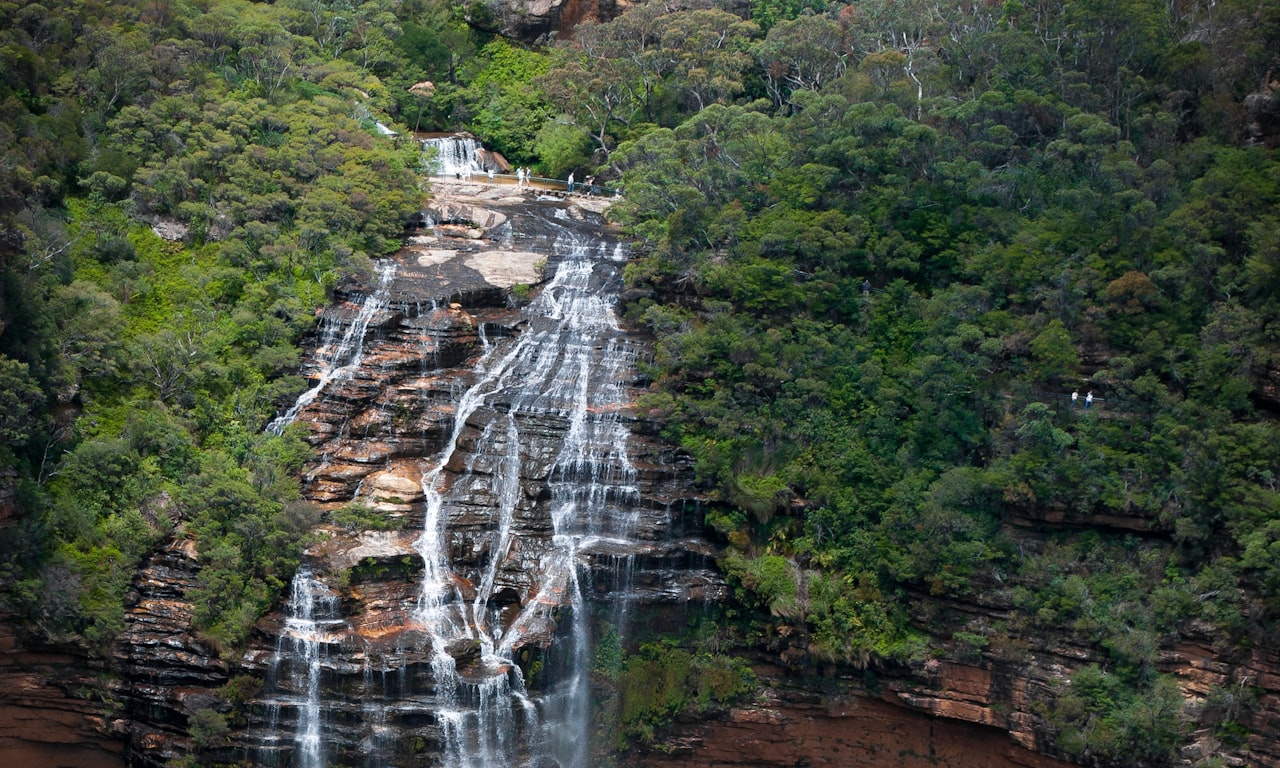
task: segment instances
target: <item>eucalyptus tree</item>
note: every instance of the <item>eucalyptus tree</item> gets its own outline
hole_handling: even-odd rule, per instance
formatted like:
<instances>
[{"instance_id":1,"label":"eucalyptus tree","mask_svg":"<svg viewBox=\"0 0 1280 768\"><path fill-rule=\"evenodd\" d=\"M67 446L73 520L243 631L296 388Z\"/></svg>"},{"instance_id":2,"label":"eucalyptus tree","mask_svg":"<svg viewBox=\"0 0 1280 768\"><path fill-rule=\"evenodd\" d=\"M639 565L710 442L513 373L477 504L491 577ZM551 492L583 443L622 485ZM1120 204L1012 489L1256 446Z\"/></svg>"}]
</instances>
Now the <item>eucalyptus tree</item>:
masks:
<instances>
[{"instance_id":1,"label":"eucalyptus tree","mask_svg":"<svg viewBox=\"0 0 1280 768\"><path fill-rule=\"evenodd\" d=\"M751 64L750 45L759 34L759 26L727 12L719 10L697 10L671 14L663 18L661 41L662 47L675 63L671 76L672 83L691 100L695 112L715 103L726 103L744 90L748 68Z\"/></svg>"},{"instance_id":2,"label":"eucalyptus tree","mask_svg":"<svg viewBox=\"0 0 1280 768\"><path fill-rule=\"evenodd\" d=\"M900 69L915 86L917 113L925 92L922 76L937 67L937 46L945 15L951 12L933 0L870 0L846 8L844 12L845 23L852 33L847 36L847 43L853 56L861 60L874 56L883 68Z\"/></svg>"},{"instance_id":3,"label":"eucalyptus tree","mask_svg":"<svg viewBox=\"0 0 1280 768\"><path fill-rule=\"evenodd\" d=\"M597 33L604 25L588 25L575 39L574 43L556 50L557 63L537 82L568 121L590 140L595 151L605 162L616 145L616 133L630 125L638 105L634 95L636 91L636 72L631 61L624 57L606 55Z\"/></svg>"},{"instance_id":4,"label":"eucalyptus tree","mask_svg":"<svg viewBox=\"0 0 1280 768\"><path fill-rule=\"evenodd\" d=\"M587 23L578 29L573 39L558 45L556 65L538 82L568 121L590 139L601 160L607 161L618 141L633 127L655 122L678 122L658 108L659 102L669 95L683 102L685 113L700 111L710 105L729 103L744 90L752 61L751 46L760 31L757 26L725 11L710 9L668 12L659 4L650 3L630 10L619 18L604 24Z\"/></svg>"},{"instance_id":5,"label":"eucalyptus tree","mask_svg":"<svg viewBox=\"0 0 1280 768\"><path fill-rule=\"evenodd\" d=\"M842 32L836 21L824 16L802 16L792 20L781 21L770 28L765 38L756 48L756 56L762 68L769 96L778 108L786 104L792 91L799 90L816 91L845 72L848 57L844 49Z\"/></svg>"}]
</instances>

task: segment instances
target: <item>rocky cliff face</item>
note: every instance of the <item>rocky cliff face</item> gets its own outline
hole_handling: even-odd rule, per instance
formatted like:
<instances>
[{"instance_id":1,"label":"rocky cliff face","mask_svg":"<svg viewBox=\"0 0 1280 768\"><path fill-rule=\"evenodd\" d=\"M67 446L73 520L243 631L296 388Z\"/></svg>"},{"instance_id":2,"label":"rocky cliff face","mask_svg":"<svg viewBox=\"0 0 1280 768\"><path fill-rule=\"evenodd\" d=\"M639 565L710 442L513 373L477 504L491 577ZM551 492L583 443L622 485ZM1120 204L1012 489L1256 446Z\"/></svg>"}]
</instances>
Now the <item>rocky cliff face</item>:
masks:
<instances>
[{"instance_id":1,"label":"rocky cliff face","mask_svg":"<svg viewBox=\"0 0 1280 768\"><path fill-rule=\"evenodd\" d=\"M716 550L702 538L688 461L634 423L629 407L642 382L630 379L643 342L620 329L584 339L557 339L530 347L535 357L556 358L548 380L526 390L509 381L543 374L543 363L526 368L503 357L521 339L549 333L510 303L512 286L536 283L565 259L565 234L595 215L581 205L542 203L554 226L511 228L524 199L460 186L427 213L434 226L411 237L408 247L367 279L343 286L341 302L327 310L307 374L314 385L291 414L308 428L317 456L305 475L307 497L336 516L310 551L292 598L260 623L255 645L230 670L183 631L188 609L180 600L196 554L177 545L157 557L139 583L139 598L116 658L129 681L121 695L143 720L131 741L134 764L161 765L193 747L185 725L200 710L219 712L233 724L229 738L204 745L207 754L276 764L434 764L441 754L460 748L443 712L453 709L439 665L455 667L459 685L477 695L516 672L486 647L485 635L510 637L509 654L529 672L566 661L560 657L579 612L618 618L614 604L684 606L722 599L725 590L712 565ZM606 538L556 521L580 484L598 497L588 504L626 531ZM424 587L437 563L426 539L436 510L444 515L440 555L451 567L443 606L424 608ZM606 252L599 267L586 266L587 306L618 276ZM587 583L574 588L557 569L565 537L577 540L571 556L587 568ZM627 450L585 437L576 447L582 454L566 462L567 435L609 432L620 424ZM596 384L569 385L588 358L622 357ZM573 304L567 294L552 300L552 315L583 312L588 330L613 315ZM430 624L443 612L472 629L450 640ZM264 684L238 701L223 686L244 674ZM518 712L511 715L511 731L525 729ZM596 386L617 390L622 396L599 397Z\"/></svg>"},{"instance_id":2,"label":"rocky cliff face","mask_svg":"<svg viewBox=\"0 0 1280 768\"><path fill-rule=\"evenodd\" d=\"M827 676L820 679L799 680L775 668L772 678L778 682L750 705L734 709L715 718L677 723L659 748L636 755L626 764L639 768L688 768L705 766L719 768L766 768L801 765L819 768L924 768L941 765L951 768L1065 768L1068 764L1016 744L1002 728L968 722L969 718L954 719L939 711L928 713L902 705L891 692L880 696L866 690L858 677ZM956 690L954 703L965 707L972 690Z\"/></svg>"},{"instance_id":3,"label":"rocky cliff face","mask_svg":"<svg viewBox=\"0 0 1280 768\"><path fill-rule=\"evenodd\" d=\"M12 622L12 617L0 615L0 764L31 767L72 765L85 768L122 768L125 764L124 754L127 723L119 715L111 696L111 673L104 661L88 658L79 650L48 648L24 635Z\"/></svg>"},{"instance_id":4,"label":"rocky cliff face","mask_svg":"<svg viewBox=\"0 0 1280 768\"><path fill-rule=\"evenodd\" d=\"M509 299L512 286L537 282L546 271L548 233L511 228L521 203L485 189L458 187L430 211L436 229L418 233L389 269L344 286L306 374L327 386L294 415L308 426L319 458L307 469L307 496L332 513L355 501L363 510L325 526L323 540L309 552L299 593L260 623L254 644L242 658L227 662L192 635L186 593L198 575L198 556L191 541L172 541L153 555L135 583L126 629L107 663L62 650L31 651L19 632L0 633L0 755L6 765L162 766L200 747L202 758L304 766L308 728L315 726L317 764L434 765L449 741L439 717L431 632L421 622L425 488L440 488L450 499L445 547L460 571L453 586L467 603L488 589L490 616L505 627L523 625L514 658L526 671L554 662L572 614L560 588L546 588L544 563L555 537L544 511L555 494L555 439L574 426L552 410L521 416L519 453L496 452L491 433L512 407L492 405L469 412L444 467L432 465L453 431L460 400L486 350L535 330ZM660 732L653 749L621 756L617 764L647 768L763 766L1064 766L1042 712L1070 671L1105 658L1100 648L1045 632L975 651L948 648L916 666L862 670L781 666L779 660L803 658L803 648L760 655L756 668L764 686L757 699L726 712L677 721ZM579 553L592 567L588 592L607 615L611 596L625 590L637 604L665 607L675 622L688 615L676 608L725 596L711 563L717 551L702 538L687 463L620 408L635 476L631 534L626 543L597 542ZM1213 689L1248 688L1254 704L1238 718L1250 734L1225 745L1204 729L1182 751L1187 766L1212 757L1228 765L1280 766L1280 662L1273 649L1223 649L1210 634L1193 632L1160 655L1160 670L1177 675L1193 714ZM913 602L917 627L1006 620L1013 606L1008 587L994 582L963 601L920 595ZM494 535L498 465L514 454L520 466L509 504L515 533L504 542ZM499 676L479 645L456 644L448 652L462 679L478 685ZM357 322L365 323L359 364L339 372L323 350ZM192 727L211 712L230 726L226 736ZM1050 511L1029 515L1023 536L1056 524ZM559 207L565 220L589 218L590 211L568 204ZM622 345L643 350L643 341L621 334ZM644 382L619 382L631 398ZM484 573L501 543L500 568ZM313 709L310 685L327 692ZM439 468L439 483L423 482Z\"/></svg>"},{"instance_id":5,"label":"rocky cliff face","mask_svg":"<svg viewBox=\"0 0 1280 768\"><path fill-rule=\"evenodd\" d=\"M751 704L699 719L684 718L662 730L652 748L630 757L624 764L641 768L726 768L806 765L869 768L910 768L935 765L1043 768L1105 764L1088 758L1078 764L1055 747L1053 727L1042 716L1073 671L1095 662L1106 669L1108 657L1098 646L1073 640L1065 632L1028 635L976 654L959 648L935 648L932 659L907 667L855 670L834 666L821 669L771 666L764 658L756 667L766 688ZM1212 690L1247 690L1254 701L1238 716L1248 735L1226 740L1204 725L1194 728L1173 765L1280 766L1280 679L1275 652L1261 649L1223 649L1220 637L1194 632L1160 654L1159 670L1177 676L1189 717L1202 719ZM1009 615L1010 605L1003 595L968 602L946 601L918 595L916 622L923 633L971 621L998 621Z\"/></svg>"},{"instance_id":6,"label":"rocky cliff face","mask_svg":"<svg viewBox=\"0 0 1280 768\"><path fill-rule=\"evenodd\" d=\"M489 4L487 11L490 16L473 12L468 20L475 26L498 32L505 36L531 43L545 43L555 37L567 37L578 24L587 21L609 21L622 13L631 4L626 0L505 0Z\"/></svg>"},{"instance_id":7,"label":"rocky cliff face","mask_svg":"<svg viewBox=\"0 0 1280 768\"><path fill-rule=\"evenodd\" d=\"M126 629L114 644L112 666L117 676L110 687L116 699L123 732L129 736L129 765L163 766L187 753L191 748L190 724L200 710L226 710L228 705L222 689L229 680L229 669L216 652L196 637L191 626L192 606L186 597L199 575L198 554L192 540L181 539L167 543L151 556L134 583L126 619Z\"/></svg>"},{"instance_id":8,"label":"rocky cliff face","mask_svg":"<svg viewBox=\"0 0 1280 768\"><path fill-rule=\"evenodd\" d=\"M1269 70L1259 90L1247 96L1244 101L1247 118L1245 133L1249 142L1272 148L1280 146L1280 73Z\"/></svg>"}]
</instances>

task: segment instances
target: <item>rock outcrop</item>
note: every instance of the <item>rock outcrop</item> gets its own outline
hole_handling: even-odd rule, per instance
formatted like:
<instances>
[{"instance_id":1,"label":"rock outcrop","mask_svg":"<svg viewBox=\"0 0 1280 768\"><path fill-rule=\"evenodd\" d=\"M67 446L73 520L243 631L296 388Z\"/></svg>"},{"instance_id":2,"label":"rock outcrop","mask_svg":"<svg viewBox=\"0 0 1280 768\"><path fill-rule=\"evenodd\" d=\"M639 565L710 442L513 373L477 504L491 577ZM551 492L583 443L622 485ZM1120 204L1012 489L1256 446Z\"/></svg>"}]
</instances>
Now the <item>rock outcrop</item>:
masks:
<instances>
[{"instance_id":1,"label":"rock outcrop","mask_svg":"<svg viewBox=\"0 0 1280 768\"><path fill-rule=\"evenodd\" d=\"M227 735L201 741L202 758L263 763L290 753L313 713L305 705L310 676L282 667L282 656L312 652L317 684L325 690L320 735L329 764L432 765L444 742L432 702L436 677L428 628L420 623L425 482L452 430L460 391L475 377L474 362L495 342L531 332L513 299L548 274L547 234L512 229L510 217L524 202L497 187L457 185L429 214L436 228L417 232L396 259L383 302L370 312L359 366L332 378L322 394L298 410L319 458L307 468L307 496L331 515L322 542L307 552L305 580L313 606L303 633L285 604L258 624L252 647L239 659L226 660L192 634L187 593L198 577L198 556L190 540L171 541L150 557L131 594L126 629L106 661L62 649L31 650L29 639L0 621L0 753L6 765L163 766L194 752L193 722L210 713L230 725ZM641 768L720 768L794 766L1059 768L1066 765L1043 713L1072 671L1107 659L1102 649L1065 631L1024 634L980 649L939 647L928 662L863 670L780 665L806 655L801 645L756 657L761 694L727 711L680 719L660 730L652 748L619 756L616 764ZM588 595L605 607L622 588L638 604L674 607L722 599L726 590L711 564L718 550L704 539L688 462L621 407L637 491L627 507L635 517L627 542L594 542L579 553L592 567ZM515 531L494 573L488 609L504 626L531 615L515 660L532 671L564 637L562 593L542 582L541 560L551 551L545 514L555 473L550 440L570 426L553 411L522 416L519 485L512 505ZM1240 689L1250 701L1234 718L1245 732L1224 745L1207 728L1197 731L1181 753L1185 766L1213 757L1225 764L1280 768L1280 659L1272 648L1226 648L1210 632L1191 627L1180 643L1159 652L1158 669L1176 676L1192 713L1216 692ZM500 459L484 447L486 429L501 422L503 405L475 409L462 426L437 487L450 495L447 550L459 573L450 587L467 602L485 588L478 570L493 557L496 490L484 479ZM938 623L994 625L1012 614L1011 586L993 582L961 600L922 594L912 597L916 628L929 633ZM347 327L366 309L377 275L342 285L338 303L324 311L335 328ZM494 667L477 643L457 642L448 651L463 680L481 683L513 672ZM1022 525L1027 547L1041 528L1100 522L1055 517L1054 510L1030 510ZM329 374L319 353L304 372L314 383ZM571 221L591 215L578 204L564 203L561 215ZM1118 530L1142 530L1143 521L1109 521ZM524 611L540 600L550 605L544 613ZM620 382L634 396L643 381Z\"/></svg>"},{"instance_id":2,"label":"rock outcrop","mask_svg":"<svg viewBox=\"0 0 1280 768\"><path fill-rule=\"evenodd\" d=\"M952 719L944 712L927 714L867 692L857 679L824 678L801 681L775 670L777 685L766 690L755 702L712 718L678 722L660 743L660 749L648 749L625 761L634 768L779 768L802 765L818 768L928 768L942 764L951 768L1062 768L1071 765L1015 744L1003 729L968 723L968 718Z\"/></svg>"},{"instance_id":3,"label":"rock outcrop","mask_svg":"<svg viewBox=\"0 0 1280 768\"><path fill-rule=\"evenodd\" d=\"M514 303L514 288L540 283L565 254L565 234L594 214L575 203L538 204L560 222L547 229L510 226L527 199L499 186L458 184L421 218L434 224L415 233L390 266L340 287L339 302L324 311L314 359L303 370L320 391L300 399L295 417L306 425L317 458L305 471L305 496L331 514L291 600L258 624L258 639L230 673L168 630L184 608L172 602L185 575L171 570L172 589L151 588L146 576L119 657L134 683L126 696L133 706L159 715L132 740L136 763L160 765L192 746L175 735L198 708L231 713L232 703L219 689L231 676L248 674L266 684L230 718L237 724L221 749L232 758L269 763L300 750L297 734L316 729L326 764L412 765L446 748L435 631L422 611L424 569L433 561L422 540L431 493L446 496L443 546L452 574L448 588L464 608L455 621L494 622L510 640L514 659L530 670L553 662L569 628L571 588L555 570L564 550L553 518L576 483L569 473L607 474L588 506L600 515L619 517L620 534L598 538L574 528L574 555L590 574L581 588L597 611L625 598L628 604L681 606L722 599L726 591L712 564L717 550L703 539L689 461L635 423L629 400L642 391L639 380L612 381L609 369L591 378L624 394L616 401L552 380L528 393L540 402L519 402L521 388L463 411L466 390L504 363L483 356L536 331ZM473 640L457 639L446 650L462 684L482 686L512 671ZM610 458L619 445L583 443L581 456L565 464L566 435L573 430L608 430L615 419L625 427L626 456ZM586 343L617 348L588 350L590 357L637 354L644 341L617 330ZM577 338L531 347L535 354L569 359L564 377L576 375ZM617 257L603 256L600 279L617 282ZM496 533L503 510L510 516L510 534ZM518 429L518 447L494 434ZM542 369L516 367L509 376L529 376ZM514 476L501 468L514 460L520 468ZM636 376L630 363L616 369L624 376ZM570 401L593 402L585 412ZM599 240L602 255L616 246ZM343 361L333 355L345 343Z\"/></svg>"},{"instance_id":4,"label":"rock outcrop","mask_svg":"<svg viewBox=\"0 0 1280 768\"><path fill-rule=\"evenodd\" d=\"M586 21L606 22L621 14L631 4L626 0L506 0L492 7L495 15L492 22L473 14L470 20L473 25L490 28L508 37L529 42L545 43L552 38L570 36L576 26Z\"/></svg>"},{"instance_id":5,"label":"rock outcrop","mask_svg":"<svg viewBox=\"0 0 1280 768\"><path fill-rule=\"evenodd\" d=\"M161 767L191 751L190 723L199 710L224 711L229 708L221 689L229 680L228 667L210 647L195 636L191 622L192 606L187 596L196 583L199 572L198 554L192 540L180 539L167 543L151 556L135 580L126 617L126 629L117 640L113 653L113 668L118 677L110 688L121 705L120 719L129 738L132 765Z\"/></svg>"},{"instance_id":6,"label":"rock outcrop","mask_svg":"<svg viewBox=\"0 0 1280 768\"><path fill-rule=\"evenodd\" d=\"M1280 74L1269 70L1259 90L1247 96L1244 101L1245 112L1248 117L1245 129L1249 142L1273 149L1280 146Z\"/></svg>"},{"instance_id":7,"label":"rock outcrop","mask_svg":"<svg viewBox=\"0 0 1280 768\"><path fill-rule=\"evenodd\" d=\"M10 616L0 615L0 764L34 768L72 765L84 768L123 768L127 726L111 696L111 673L104 661L87 657L81 650L52 648L26 635Z\"/></svg>"}]
</instances>

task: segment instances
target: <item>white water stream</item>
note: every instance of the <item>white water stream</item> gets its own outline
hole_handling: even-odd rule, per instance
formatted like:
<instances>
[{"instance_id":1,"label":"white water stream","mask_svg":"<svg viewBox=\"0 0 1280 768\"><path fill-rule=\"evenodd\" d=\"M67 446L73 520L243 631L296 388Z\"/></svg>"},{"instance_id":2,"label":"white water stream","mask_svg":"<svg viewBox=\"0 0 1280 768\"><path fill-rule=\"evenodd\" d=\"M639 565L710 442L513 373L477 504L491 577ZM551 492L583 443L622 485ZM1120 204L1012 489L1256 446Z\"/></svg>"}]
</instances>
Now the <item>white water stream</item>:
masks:
<instances>
[{"instance_id":1,"label":"white water stream","mask_svg":"<svg viewBox=\"0 0 1280 768\"><path fill-rule=\"evenodd\" d=\"M431 175L459 178L469 178L473 175L481 175L487 172L479 158L479 152L484 148L476 139L463 136L448 136L420 140L423 148L433 150L435 154L434 160L430 162L428 170Z\"/></svg>"},{"instance_id":2,"label":"white water stream","mask_svg":"<svg viewBox=\"0 0 1280 768\"><path fill-rule=\"evenodd\" d=\"M628 562L640 493L629 449L630 429L621 419L638 352L617 323L616 302L625 249L570 218L558 203L536 205L537 239L554 274L524 311L516 333L493 338L480 326L480 356L451 399L451 416L421 479L423 526L414 546L421 560L416 603L407 609L404 639L414 647L359 651L359 632L343 619L336 592L305 568L296 576L276 652L269 663L268 690L289 691L264 700L270 710L269 729L259 740L262 763L295 768L351 764L378 768L406 761L436 768L588 768L592 765L590 677L594 655L588 595L591 562ZM320 377L270 428L278 433L329 386L354 374L363 361L370 324L387 306L396 266L388 259L355 313L326 320L318 352ZM527 688L520 663L527 647L546 662L534 692ZM407 720L420 745L407 750L398 730ZM611 603L625 610L626 595L611 594ZM474 147L445 155L474 158ZM626 593L626 577L612 585Z\"/></svg>"},{"instance_id":3,"label":"white water stream","mask_svg":"<svg viewBox=\"0 0 1280 768\"><path fill-rule=\"evenodd\" d=\"M378 264L376 281L372 291L361 298L356 315L348 323L340 316L327 316L317 353L321 367L319 378L313 386L301 394L293 405L282 415L273 420L266 429L277 435L296 419L298 412L313 401L333 382L349 378L363 362L368 327L372 319L387 306L389 291L397 269L395 261L388 259Z\"/></svg>"},{"instance_id":4,"label":"white water stream","mask_svg":"<svg viewBox=\"0 0 1280 768\"><path fill-rule=\"evenodd\" d=\"M346 626L338 610L338 596L305 567L296 574L292 583L285 627L278 640L271 667L274 675L285 674L290 677L287 688L302 693L301 697L270 702L272 733L281 733L280 720L282 706L287 705L297 714L292 734L296 749L295 764L300 768L323 768L328 764L324 747L321 688L325 659L331 646L338 643ZM268 680L268 684L280 688L280 681Z\"/></svg>"},{"instance_id":5,"label":"white water stream","mask_svg":"<svg viewBox=\"0 0 1280 768\"><path fill-rule=\"evenodd\" d=\"M636 497L635 472L626 451L627 431L615 416L623 401L621 385L635 358L621 341L612 294L600 291L595 265L622 257L567 227L561 229L552 247L559 266L551 281L527 311L528 328L513 342L492 345L479 366L477 380L462 396L455 410L452 434L423 481L426 510L424 531L417 545L424 561L417 621L429 630L445 743L444 768L504 768L532 764L549 752L565 768L586 768L588 725L587 683L591 657L579 571L582 547L602 539L626 536L626 517L619 505ZM513 550L512 525L522 493L522 446L531 443L521 430L551 421L564 426L562 443L549 472L551 548L541 553L536 567L541 587L511 620L489 603L499 589L500 569ZM497 502L485 565L468 601L459 585L463 578L450 564L448 544L449 493L442 487L442 472L460 448L463 433L488 418L475 446L468 446L468 465L459 489L465 494L477 457L489 457L482 479ZM556 612L567 607L571 615L569 675L552 688L540 711L529 698L514 655L530 634L552 632ZM479 656L458 669L459 649Z\"/></svg>"}]
</instances>

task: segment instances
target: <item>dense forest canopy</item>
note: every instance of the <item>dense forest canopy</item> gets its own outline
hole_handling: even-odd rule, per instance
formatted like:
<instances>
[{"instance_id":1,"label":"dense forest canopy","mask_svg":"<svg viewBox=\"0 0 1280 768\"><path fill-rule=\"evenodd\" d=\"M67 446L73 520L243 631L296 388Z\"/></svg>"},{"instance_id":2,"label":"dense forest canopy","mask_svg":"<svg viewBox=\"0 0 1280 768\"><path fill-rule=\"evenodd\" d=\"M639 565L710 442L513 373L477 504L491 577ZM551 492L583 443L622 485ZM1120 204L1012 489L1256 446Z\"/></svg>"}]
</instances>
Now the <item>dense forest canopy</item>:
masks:
<instances>
[{"instance_id":1,"label":"dense forest canopy","mask_svg":"<svg viewBox=\"0 0 1280 768\"><path fill-rule=\"evenodd\" d=\"M1047 716L1066 755L1161 762L1190 727L1176 685L1155 670L1158 650L1190 626L1210 627L1222 650L1274 643L1280 589L1280 119L1280 5L1262 0L1098 0L946 3L903 0L646 3L537 47L501 37L500 7L429 0L280 0L0 3L0 418L0 468L15 513L0 532L3 604L49 636L101 647L120 629L132 569L165 536L192 536L205 564L195 620L209 641L232 650L286 584L318 514L299 499L296 473L308 454L298 435L263 432L280 402L299 390L297 344L337 279L396 247L401 225L423 197L418 147L374 129L467 129L512 160L551 175L597 173L625 191L613 212L637 240L626 313L659 339L644 408L697 462L741 607L723 612L724 632L789 653L862 665L910 661L935 650L1015 657L1031 632L1062 627L1111 660L1075 675ZM1013 607L1003 623L931 622L927 600L996 591ZM1196 715L1229 739L1248 692L1227 690Z\"/></svg>"}]
</instances>

